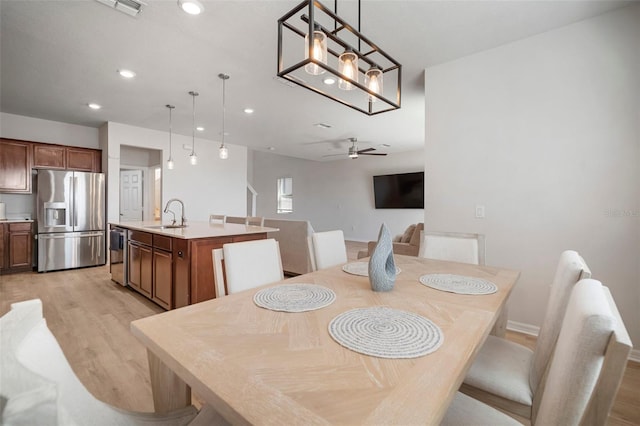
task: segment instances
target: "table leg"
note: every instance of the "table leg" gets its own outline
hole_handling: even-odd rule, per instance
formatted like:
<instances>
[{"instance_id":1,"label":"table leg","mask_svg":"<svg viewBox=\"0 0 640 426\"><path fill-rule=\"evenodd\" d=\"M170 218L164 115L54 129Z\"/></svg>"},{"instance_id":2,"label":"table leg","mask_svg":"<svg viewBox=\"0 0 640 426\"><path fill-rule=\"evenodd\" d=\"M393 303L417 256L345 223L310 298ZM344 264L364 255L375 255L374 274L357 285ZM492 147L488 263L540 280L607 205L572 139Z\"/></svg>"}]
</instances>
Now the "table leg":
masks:
<instances>
[{"instance_id":1,"label":"table leg","mask_svg":"<svg viewBox=\"0 0 640 426\"><path fill-rule=\"evenodd\" d=\"M159 413L164 413L191 405L191 388L149 350L147 350L149 364L153 398L155 411Z\"/></svg>"},{"instance_id":2,"label":"table leg","mask_svg":"<svg viewBox=\"0 0 640 426\"><path fill-rule=\"evenodd\" d=\"M508 316L508 311L506 303L500 312L495 324L490 334L499 337L504 338L506 333Z\"/></svg>"}]
</instances>

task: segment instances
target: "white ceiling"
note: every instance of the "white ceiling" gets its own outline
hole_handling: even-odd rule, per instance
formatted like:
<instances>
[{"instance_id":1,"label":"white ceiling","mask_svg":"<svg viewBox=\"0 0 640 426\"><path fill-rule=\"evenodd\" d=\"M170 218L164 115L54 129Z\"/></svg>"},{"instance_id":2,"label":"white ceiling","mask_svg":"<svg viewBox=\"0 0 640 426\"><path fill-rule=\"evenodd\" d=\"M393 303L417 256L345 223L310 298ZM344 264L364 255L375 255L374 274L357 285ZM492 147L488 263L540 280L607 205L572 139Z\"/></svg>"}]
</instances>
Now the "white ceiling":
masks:
<instances>
[{"instance_id":1,"label":"white ceiling","mask_svg":"<svg viewBox=\"0 0 640 426\"><path fill-rule=\"evenodd\" d=\"M276 153L315 160L344 158L322 156L347 151L348 143L316 143L356 137L362 142L358 148L376 147L381 152L399 152L419 149L424 143L424 110L423 73L425 68L556 28L630 4L623 1L440 1L362 0L362 32L403 65L402 109L370 117L298 87L290 87L275 80L276 67L277 20L300 1L204 1L205 12L198 16L185 15L173 0L151 0L136 19L92 0L30 1L0 0L1 72L0 99L2 112L95 127L110 121L166 131L168 127L167 103L174 104L173 127L176 133L191 135L192 107L188 90L198 90L196 124L206 127L198 136L211 141L220 141L222 84L217 75L223 71L231 76L227 83L226 142L258 149L274 148ZM346 21L356 23L356 2L340 0L339 13ZM121 68L133 69L138 75L134 80L125 80L115 72ZM87 102L97 102L104 107L97 112L87 108ZM322 122L333 126L323 130L313 125ZM247 106L256 109L252 116L242 112ZM333 1L325 3L333 9Z\"/></svg>"}]
</instances>

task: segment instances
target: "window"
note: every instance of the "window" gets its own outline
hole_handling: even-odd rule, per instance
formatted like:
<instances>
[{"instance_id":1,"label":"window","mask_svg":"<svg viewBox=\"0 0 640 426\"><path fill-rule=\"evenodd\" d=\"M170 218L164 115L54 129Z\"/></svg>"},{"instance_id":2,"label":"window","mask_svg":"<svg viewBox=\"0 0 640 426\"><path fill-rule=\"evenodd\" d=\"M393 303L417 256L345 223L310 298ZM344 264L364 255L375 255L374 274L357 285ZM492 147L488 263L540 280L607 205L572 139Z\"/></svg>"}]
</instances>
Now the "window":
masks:
<instances>
[{"instance_id":1,"label":"window","mask_svg":"<svg viewBox=\"0 0 640 426\"><path fill-rule=\"evenodd\" d=\"M277 213L293 213L293 193L292 186L293 186L291 177L284 178L278 178L277 183Z\"/></svg>"}]
</instances>

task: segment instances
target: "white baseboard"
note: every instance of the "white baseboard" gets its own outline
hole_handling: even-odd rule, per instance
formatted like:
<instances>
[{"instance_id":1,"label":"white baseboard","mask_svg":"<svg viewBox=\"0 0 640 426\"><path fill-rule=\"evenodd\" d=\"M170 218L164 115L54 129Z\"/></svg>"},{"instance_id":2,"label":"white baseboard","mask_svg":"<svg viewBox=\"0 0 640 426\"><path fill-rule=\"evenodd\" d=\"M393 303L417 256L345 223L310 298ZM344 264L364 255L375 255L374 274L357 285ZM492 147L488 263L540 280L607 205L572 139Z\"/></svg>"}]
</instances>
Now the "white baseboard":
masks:
<instances>
[{"instance_id":1,"label":"white baseboard","mask_svg":"<svg viewBox=\"0 0 640 426\"><path fill-rule=\"evenodd\" d=\"M534 336L538 336L539 332L539 327L528 324L513 321L509 320L507 324L507 329L513 331ZM640 363L640 350L636 349L632 349L628 359L631 361L638 362Z\"/></svg>"}]
</instances>

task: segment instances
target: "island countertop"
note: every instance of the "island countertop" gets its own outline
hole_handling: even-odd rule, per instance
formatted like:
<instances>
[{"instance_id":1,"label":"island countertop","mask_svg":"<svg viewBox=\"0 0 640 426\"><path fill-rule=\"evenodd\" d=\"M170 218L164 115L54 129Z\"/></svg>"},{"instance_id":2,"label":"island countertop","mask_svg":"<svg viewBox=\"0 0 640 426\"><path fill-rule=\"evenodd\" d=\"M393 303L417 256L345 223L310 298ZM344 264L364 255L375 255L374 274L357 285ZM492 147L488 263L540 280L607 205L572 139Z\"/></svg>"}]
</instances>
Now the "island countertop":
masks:
<instances>
[{"instance_id":1,"label":"island countertop","mask_svg":"<svg viewBox=\"0 0 640 426\"><path fill-rule=\"evenodd\" d=\"M190 240L191 239L211 238L265 233L279 231L275 228L231 223L220 224L201 221L195 221L187 222L187 226L183 228L159 228L170 224L157 221L126 221L122 222L110 222L111 225L132 230L140 231L162 235L170 237Z\"/></svg>"}]
</instances>

